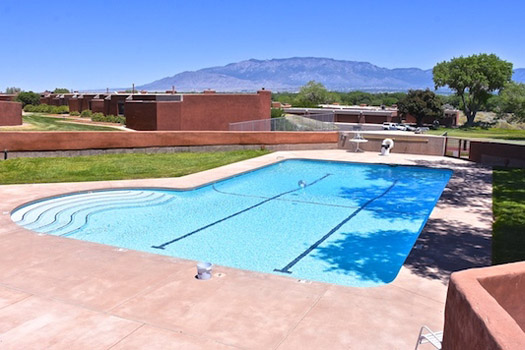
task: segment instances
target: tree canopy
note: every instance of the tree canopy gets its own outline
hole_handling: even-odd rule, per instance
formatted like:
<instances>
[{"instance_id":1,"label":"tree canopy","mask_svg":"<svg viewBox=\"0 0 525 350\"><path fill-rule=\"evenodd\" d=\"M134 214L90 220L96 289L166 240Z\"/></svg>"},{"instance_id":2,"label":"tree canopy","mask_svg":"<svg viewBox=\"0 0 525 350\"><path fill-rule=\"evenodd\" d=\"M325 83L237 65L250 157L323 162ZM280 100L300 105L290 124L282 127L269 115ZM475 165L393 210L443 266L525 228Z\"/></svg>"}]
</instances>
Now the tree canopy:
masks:
<instances>
[{"instance_id":1,"label":"tree canopy","mask_svg":"<svg viewBox=\"0 0 525 350\"><path fill-rule=\"evenodd\" d=\"M461 106L467 118L467 125L469 126L473 124L477 112L489 98L493 92L503 88L505 84L511 80L512 74L512 63L502 60L497 56L493 54L481 54L465 57L452 58L452 60L439 63L433 68L433 78L436 88L447 86L453 90L461 99Z\"/></svg>"},{"instance_id":2,"label":"tree canopy","mask_svg":"<svg viewBox=\"0 0 525 350\"><path fill-rule=\"evenodd\" d=\"M66 88L55 88L55 91L54 89L53 93L58 94L70 93L70 91Z\"/></svg>"},{"instance_id":3,"label":"tree canopy","mask_svg":"<svg viewBox=\"0 0 525 350\"><path fill-rule=\"evenodd\" d=\"M318 83L312 80L305 85L301 87L297 97L299 103L306 107L314 107L319 105L325 103L329 102L329 92L322 83Z\"/></svg>"},{"instance_id":4,"label":"tree canopy","mask_svg":"<svg viewBox=\"0 0 525 350\"><path fill-rule=\"evenodd\" d=\"M21 102L23 106L25 106L29 104L34 105L39 105L40 103L40 94L31 91L27 92L20 92L16 98L16 101Z\"/></svg>"},{"instance_id":5,"label":"tree canopy","mask_svg":"<svg viewBox=\"0 0 525 350\"><path fill-rule=\"evenodd\" d=\"M398 102L398 110L402 117L409 114L415 118L418 126L421 126L425 116L437 119L443 117L442 101L436 94L428 89L424 90L410 90L406 96Z\"/></svg>"},{"instance_id":6,"label":"tree canopy","mask_svg":"<svg viewBox=\"0 0 525 350\"><path fill-rule=\"evenodd\" d=\"M525 84L521 83L509 82L505 86L500 92L499 97L499 107L501 112L513 113L515 118L516 119L522 122L525 122Z\"/></svg>"},{"instance_id":7,"label":"tree canopy","mask_svg":"<svg viewBox=\"0 0 525 350\"><path fill-rule=\"evenodd\" d=\"M7 87L5 91L6 94L19 94L17 93L21 92L21 88L15 87Z\"/></svg>"}]
</instances>

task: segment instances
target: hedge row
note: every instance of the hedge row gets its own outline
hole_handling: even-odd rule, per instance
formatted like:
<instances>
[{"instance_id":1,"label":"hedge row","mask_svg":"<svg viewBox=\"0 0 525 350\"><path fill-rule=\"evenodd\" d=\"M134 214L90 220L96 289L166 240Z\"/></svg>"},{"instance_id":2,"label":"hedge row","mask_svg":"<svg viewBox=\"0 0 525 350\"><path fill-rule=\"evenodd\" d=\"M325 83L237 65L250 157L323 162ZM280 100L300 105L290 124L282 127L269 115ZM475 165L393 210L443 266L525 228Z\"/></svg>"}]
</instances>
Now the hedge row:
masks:
<instances>
[{"instance_id":1,"label":"hedge row","mask_svg":"<svg viewBox=\"0 0 525 350\"><path fill-rule=\"evenodd\" d=\"M91 116L92 121L103 122L115 123L124 124L126 123L126 120L124 116L106 115L101 114L103 113L95 113Z\"/></svg>"},{"instance_id":2,"label":"hedge row","mask_svg":"<svg viewBox=\"0 0 525 350\"><path fill-rule=\"evenodd\" d=\"M23 108L25 112L46 113L55 114L65 114L69 113L69 107L67 106L54 106L45 104L35 105L29 104L24 106L24 108Z\"/></svg>"}]
</instances>

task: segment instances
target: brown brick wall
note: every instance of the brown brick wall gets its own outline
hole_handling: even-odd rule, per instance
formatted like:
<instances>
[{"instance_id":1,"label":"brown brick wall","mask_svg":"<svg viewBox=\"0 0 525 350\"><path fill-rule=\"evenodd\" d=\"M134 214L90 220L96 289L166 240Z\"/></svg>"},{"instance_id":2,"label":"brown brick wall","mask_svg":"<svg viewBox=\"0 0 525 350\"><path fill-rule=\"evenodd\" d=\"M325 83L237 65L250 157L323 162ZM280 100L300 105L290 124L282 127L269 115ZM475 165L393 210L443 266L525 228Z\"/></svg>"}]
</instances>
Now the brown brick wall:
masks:
<instances>
[{"instance_id":1,"label":"brown brick wall","mask_svg":"<svg viewBox=\"0 0 525 350\"><path fill-rule=\"evenodd\" d=\"M103 149L122 148L159 147L213 145L264 145L338 143L338 132L233 132L211 131L158 131L152 132L142 131L136 132L0 132L0 149L6 149L10 151L36 151L59 150Z\"/></svg>"},{"instance_id":2,"label":"brown brick wall","mask_svg":"<svg viewBox=\"0 0 525 350\"><path fill-rule=\"evenodd\" d=\"M105 103L104 99L92 99L90 102L91 108L90 108L93 113L104 113L105 109Z\"/></svg>"},{"instance_id":3,"label":"brown brick wall","mask_svg":"<svg viewBox=\"0 0 525 350\"><path fill-rule=\"evenodd\" d=\"M82 103L80 99L76 98L70 98L68 102L69 111L72 112L80 112L82 111L81 107Z\"/></svg>"},{"instance_id":4,"label":"brown brick wall","mask_svg":"<svg viewBox=\"0 0 525 350\"><path fill-rule=\"evenodd\" d=\"M482 141L470 141L470 145L469 160L479 163L494 165L525 167L525 145L510 144Z\"/></svg>"},{"instance_id":5,"label":"brown brick wall","mask_svg":"<svg viewBox=\"0 0 525 350\"><path fill-rule=\"evenodd\" d=\"M174 130L184 130L181 128L182 118L182 114L181 110L183 105L182 102L156 102L157 110L157 130L167 130L165 131Z\"/></svg>"},{"instance_id":6,"label":"brown brick wall","mask_svg":"<svg viewBox=\"0 0 525 350\"><path fill-rule=\"evenodd\" d=\"M204 94L184 95L182 102L154 101L126 101L125 108L127 127L137 130L208 130L225 131L229 130L229 123L270 118L271 91L260 91L256 94L218 94L208 92ZM155 112L147 107L140 107L144 105L153 104L157 106Z\"/></svg>"},{"instance_id":7,"label":"brown brick wall","mask_svg":"<svg viewBox=\"0 0 525 350\"><path fill-rule=\"evenodd\" d=\"M0 101L0 126L9 126L22 125L22 104L18 102Z\"/></svg>"},{"instance_id":8,"label":"brown brick wall","mask_svg":"<svg viewBox=\"0 0 525 350\"><path fill-rule=\"evenodd\" d=\"M153 101L126 101L125 105L126 125L129 129L131 124L134 129L138 130L151 131L157 130L157 104Z\"/></svg>"}]
</instances>

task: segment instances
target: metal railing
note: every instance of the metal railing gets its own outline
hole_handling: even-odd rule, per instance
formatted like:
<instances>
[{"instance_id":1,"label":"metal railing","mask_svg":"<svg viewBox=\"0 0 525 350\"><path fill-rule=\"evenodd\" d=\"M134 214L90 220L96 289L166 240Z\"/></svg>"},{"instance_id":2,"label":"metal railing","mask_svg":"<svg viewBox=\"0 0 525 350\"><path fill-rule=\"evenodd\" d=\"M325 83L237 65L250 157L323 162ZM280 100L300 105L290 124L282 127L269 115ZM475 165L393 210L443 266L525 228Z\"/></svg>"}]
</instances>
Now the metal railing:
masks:
<instances>
[{"instance_id":1,"label":"metal railing","mask_svg":"<svg viewBox=\"0 0 525 350\"><path fill-rule=\"evenodd\" d=\"M458 138L446 137L445 144L445 156L463 159L469 159L470 153L470 140Z\"/></svg>"},{"instance_id":2,"label":"metal railing","mask_svg":"<svg viewBox=\"0 0 525 350\"><path fill-rule=\"evenodd\" d=\"M301 116L297 115L292 115L283 117L249 121L233 123L229 123L229 130L232 131L333 131L338 129L334 122L335 120L335 113L329 113L327 114L314 114Z\"/></svg>"}]
</instances>

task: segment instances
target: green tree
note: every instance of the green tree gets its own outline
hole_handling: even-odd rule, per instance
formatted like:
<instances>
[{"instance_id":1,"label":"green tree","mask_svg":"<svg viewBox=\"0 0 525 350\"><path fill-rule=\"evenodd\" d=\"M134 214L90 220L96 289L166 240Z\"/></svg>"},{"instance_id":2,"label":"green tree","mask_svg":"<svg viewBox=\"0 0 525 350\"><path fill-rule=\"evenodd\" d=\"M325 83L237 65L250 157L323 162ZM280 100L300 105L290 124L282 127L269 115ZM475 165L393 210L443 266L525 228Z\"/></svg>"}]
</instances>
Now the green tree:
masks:
<instances>
[{"instance_id":1,"label":"green tree","mask_svg":"<svg viewBox=\"0 0 525 350\"><path fill-rule=\"evenodd\" d=\"M55 94L60 94L69 93L71 92L67 89L65 88L54 88L56 89L52 92Z\"/></svg>"},{"instance_id":2,"label":"green tree","mask_svg":"<svg viewBox=\"0 0 525 350\"><path fill-rule=\"evenodd\" d=\"M452 58L452 60L439 63L433 68L433 78L436 88L447 86L453 90L461 99L463 110L467 118L467 126L473 125L477 111L481 108L490 96L492 92L503 88L505 83L509 82L512 76L512 63L502 60L497 56L493 54L480 54L467 57Z\"/></svg>"},{"instance_id":3,"label":"green tree","mask_svg":"<svg viewBox=\"0 0 525 350\"><path fill-rule=\"evenodd\" d=\"M421 126L423 122L423 118L427 116L438 119L443 117L442 101L436 94L428 89L424 90L410 90L406 96L398 102L398 110L402 117L409 114L415 118L418 126Z\"/></svg>"},{"instance_id":4,"label":"green tree","mask_svg":"<svg viewBox=\"0 0 525 350\"><path fill-rule=\"evenodd\" d=\"M505 86L499 93L499 107L502 112L513 113L515 118L523 122L525 121L525 84L521 83L509 82Z\"/></svg>"},{"instance_id":5,"label":"green tree","mask_svg":"<svg viewBox=\"0 0 525 350\"><path fill-rule=\"evenodd\" d=\"M39 105L40 103L40 94L31 91L27 92L20 92L16 98L16 101L21 102L23 106L25 106L29 104L34 105Z\"/></svg>"},{"instance_id":6,"label":"green tree","mask_svg":"<svg viewBox=\"0 0 525 350\"><path fill-rule=\"evenodd\" d=\"M301 87L297 97L297 102L301 105L305 107L315 107L321 104L329 102L330 94L327 90L322 83L318 83L314 81L309 81L307 84Z\"/></svg>"},{"instance_id":7,"label":"green tree","mask_svg":"<svg viewBox=\"0 0 525 350\"><path fill-rule=\"evenodd\" d=\"M21 90L21 89L17 87L7 87L5 93L8 94L17 94L22 91Z\"/></svg>"}]
</instances>

